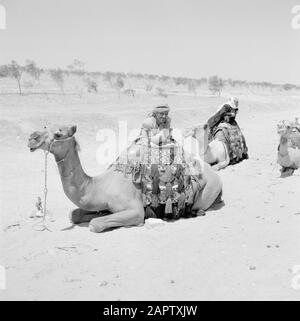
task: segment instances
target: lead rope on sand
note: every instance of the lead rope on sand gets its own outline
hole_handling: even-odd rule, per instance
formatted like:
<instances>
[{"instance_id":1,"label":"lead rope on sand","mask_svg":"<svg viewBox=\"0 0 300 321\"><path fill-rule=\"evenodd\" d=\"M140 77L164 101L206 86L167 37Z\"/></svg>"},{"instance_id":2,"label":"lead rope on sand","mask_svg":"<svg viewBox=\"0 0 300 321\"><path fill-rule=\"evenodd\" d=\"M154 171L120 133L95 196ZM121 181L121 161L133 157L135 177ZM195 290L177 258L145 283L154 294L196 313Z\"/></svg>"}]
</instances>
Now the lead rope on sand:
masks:
<instances>
[{"instance_id":1,"label":"lead rope on sand","mask_svg":"<svg viewBox=\"0 0 300 321\"><path fill-rule=\"evenodd\" d=\"M47 204L47 196L48 192L47 183L47 177L48 159L48 155L52 146L52 144L50 144L49 150L45 151L44 152L45 160L44 165L45 163L44 172L44 200L43 215L42 220L38 222L33 225L33 228L38 231L42 231L46 230L50 232L53 232L46 226L46 222Z\"/></svg>"}]
</instances>

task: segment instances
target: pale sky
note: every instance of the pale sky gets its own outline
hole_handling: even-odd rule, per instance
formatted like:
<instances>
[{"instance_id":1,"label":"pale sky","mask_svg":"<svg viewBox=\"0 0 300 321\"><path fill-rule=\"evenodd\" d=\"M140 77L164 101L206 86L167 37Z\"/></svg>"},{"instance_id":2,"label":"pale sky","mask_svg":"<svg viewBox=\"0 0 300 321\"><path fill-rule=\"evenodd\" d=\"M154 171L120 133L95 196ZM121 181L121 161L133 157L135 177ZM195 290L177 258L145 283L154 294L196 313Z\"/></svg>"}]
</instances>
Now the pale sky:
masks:
<instances>
[{"instance_id":1,"label":"pale sky","mask_svg":"<svg viewBox=\"0 0 300 321\"><path fill-rule=\"evenodd\" d=\"M199 78L216 74L224 78L255 81L268 81L278 83L294 83L300 85L300 29L294 30L291 26L293 5L300 4L300 0L115 0L0 0L0 4L6 8L7 18L7 30L0 30L0 64L5 64L14 59L23 64L26 59L34 59L41 67L66 67L76 58L86 63L86 69L92 71L106 71L135 72L161 74Z\"/></svg>"}]
</instances>

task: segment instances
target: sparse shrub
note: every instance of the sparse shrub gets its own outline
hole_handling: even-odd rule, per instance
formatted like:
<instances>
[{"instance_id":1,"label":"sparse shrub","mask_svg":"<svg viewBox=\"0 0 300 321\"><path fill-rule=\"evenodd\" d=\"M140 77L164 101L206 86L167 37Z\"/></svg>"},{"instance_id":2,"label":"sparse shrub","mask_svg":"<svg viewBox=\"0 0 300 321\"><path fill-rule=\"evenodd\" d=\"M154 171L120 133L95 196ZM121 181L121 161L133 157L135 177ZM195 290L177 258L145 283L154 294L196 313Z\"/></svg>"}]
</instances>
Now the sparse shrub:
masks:
<instances>
[{"instance_id":1,"label":"sparse shrub","mask_svg":"<svg viewBox=\"0 0 300 321\"><path fill-rule=\"evenodd\" d=\"M104 81L108 82L113 88L112 78L113 80L113 74L111 72L107 72L103 75Z\"/></svg>"},{"instance_id":2,"label":"sparse shrub","mask_svg":"<svg viewBox=\"0 0 300 321\"><path fill-rule=\"evenodd\" d=\"M18 85L19 91L20 96L22 94L21 85L21 79L23 71L23 67L19 65L16 61L13 60L7 67L8 69L8 75L16 80Z\"/></svg>"},{"instance_id":3,"label":"sparse shrub","mask_svg":"<svg viewBox=\"0 0 300 321\"><path fill-rule=\"evenodd\" d=\"M196 95L196 82L193 80L189 80L187 85L188 89L189 92L195 95Z\"/></svg>"},{"instance_id":4,"label":"sparse shrub","mask_svg":"<svg viewBox=\"0 0 300 321\"><path fill-rule=\"evenodd\" d=\"M80 77L80 76L84 76L85 73L84 68L85 63L77 59L75 59L72 64L71 64L67 66L68 72L68 74L72 74L71 73Z\"/></svg>"},{"instance_id":5,"label":"sparse shrub","mask_svg":"<svg viewBox=\"0 0 300 321\"><path fill-rule=\"evenodd\" d=\"M85 80L87 87L87 91L90 93L94 92L97 93L98 91L98 85L96 80L90 78L86 78Z\"/></svg>"},{"instance_id":6,"label":"sparse shrub","mask_svg":"<svg viewBox=\"0 0 300 321\"><path fill-rule=\"evenodd\" d=\"M160 81L164 83L168 82L170 79L170 77L165 75L161 75L159 78L159 82Z\"/></svg>"},{"instance_id":7,"label":"sparse shrub","mask_svg":"<svg viewBox=\"0 0 300 321\"><path fill-rule=\"evenodd\" d=\"M282 85L283 89L287 91L290 90L294 89L295 87L296 89L296 86L292 84L287 84L289 83Z\"/></svg>"},{"instance_id":8,"label":"sparse shrub","mask_svg":"<svg viewBox=\"0 0 300 321\"><path fill-rule=\"evenodd\" d=\"M166 90L160 87L157 87L156 90L156 95L162 97L166 98L167 97L168 97L167 93L164 91Z\"/></svg>"},{"instance_id":9,"label":"sparse shrub","mask_svg":"<svg viewBox=\"0 0 300 321\"><path fill-rule=\"evenodd\" d=\"M35 79L35 80L40 81L40 78L42 71L43 70L37 67L35 62L31 60L27 60L24 69L29 75Z\"/></svg>"},{"instance_id":10,"label":"sparse shrub","mask_svg":"<svg viewBox=\"0 0 300 321\"><path fill-rule=\"evenodd\" d=\"M218 93L219 97L221 94L221 92L224 85L223 82L223 80L217 76L211 76L213 77L209 77L208 84L209 86L209 90L214 94Z\"/></svg>"},{"instance_id":11,"label":"sparse shrub","mask_svg":"<svg viewBox=\"0 0 300 321\"><path fill-rule=\"evenodd\" d=\"M10 76L9 73L9 69L7 65L4 65L0 66L0 78L5 78Z\"/></svg>"},{"instance_id":12,"label":"sparse shrub","mask_svg":"<svg viewBox=\"0 0 300 321\"><path fill-rule=\"evenodd\" d=\"M145 90L148 92L152 91L154 85L152 83L148 83L148 81L145 85Z\"/></svg>"},{"instance_id":13,"label":"sparse shrub","mask_svg":"<svg viewBox=\"0 0 300 321\"><path fill-rule=\"evenodd\" d=\"M124 80L120 77L118 77L116 81L116 86L120 89L122 89L123 88L125 84L124 85Z\"/></svg>"},{"instance_id":14,"label":"sparse shrub","mask_svg":"<svg viewBox=\"0 0 300 321\"><path fill-rule=\"evenodd\" d=\"M124 91L124 95L125 93L126 95L134 97L136 92L134 89L125 89Z\"/></svg>"},{"instance_id":15,"label":"sparse shrub","mask_svg":"<svg viewBox=\"0 0 300 321\"><path fill-rule=\"evenodd\" d=\"M120 92L124 86L125 84L123 79L119 76L118 76L115 83L114 84L115 89L118 91L118 94L120 98Z\"/></svg>"},{"instance_id":16,"label":"sparse shrub","mask_svg":"<svg viewBox=\"0 0 300 321\"><path fill-rule=\"evenodd\" d=\"M84 63L81 61L77 59L75 59L72 64L71 64L67 66L68 70L72 71L71 72L76 70L80 70L83 71L84 69Z\"/></svg>"},{"instance_id":17,"label":"sparse shrub","mask_svg":"<svg viewBox=\"0 0 300 321\"><path fill-rule=\"evenodd\" d=\"M61 90L64 94L64 74L62 70L60 69L53 69L51 70L50 71L50 75L51 77Z\"/></svg>"}]
</instances>

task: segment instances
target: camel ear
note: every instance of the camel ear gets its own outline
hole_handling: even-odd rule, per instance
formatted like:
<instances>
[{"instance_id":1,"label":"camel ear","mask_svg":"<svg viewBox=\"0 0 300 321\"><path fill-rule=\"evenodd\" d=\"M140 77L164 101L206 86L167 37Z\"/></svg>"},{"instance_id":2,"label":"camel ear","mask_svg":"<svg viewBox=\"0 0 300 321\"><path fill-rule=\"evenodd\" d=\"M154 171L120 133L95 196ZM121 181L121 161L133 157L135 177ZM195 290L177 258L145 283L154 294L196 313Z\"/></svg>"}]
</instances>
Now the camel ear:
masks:
<instances>
[{"instance_id":1,"label":"camel ear","mask_svg":"<svg viewBox=\"0 0 300 321\"><path fill-rule=\"evenodd\" d=\"M68 133L69 137L72 137L75 133L77 130L77 126L75 125L73 126L71 126Z\"/></svg>"}]
</instances>

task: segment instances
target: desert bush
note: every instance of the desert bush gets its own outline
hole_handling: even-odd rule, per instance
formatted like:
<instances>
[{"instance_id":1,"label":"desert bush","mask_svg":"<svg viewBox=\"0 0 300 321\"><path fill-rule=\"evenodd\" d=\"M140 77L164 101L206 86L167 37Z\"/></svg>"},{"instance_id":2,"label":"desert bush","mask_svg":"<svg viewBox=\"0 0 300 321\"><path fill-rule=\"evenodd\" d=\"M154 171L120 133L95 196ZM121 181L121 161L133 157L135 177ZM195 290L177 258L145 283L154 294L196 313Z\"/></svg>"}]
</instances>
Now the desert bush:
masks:
<instances>
[{"instance_id":1,"label":"desert bush","mask_svg":"<svg viewBox=\"0 0 300 321\"><path fill-rule=\"evenodd\" d=\"M96 80L90 78L87 78L86 77L85 82L87 86L87 90L89 93L94 92L98 92L98 85Z\"/></svg>"},{"instance_id":2,"label":"desert bush","mask_svg":"<svg viewBox=\"0 0 300 321\"><path fill-rule=\"evenodd\" d=\"M113 82L112 84L113 77L113 73L111 72L106 72L103 76L104 81L108 82L113 88Z\"/></svg>"},{"instance_id":3,"label":"desert bush","mask_svg":"<svg viewBox=\"0 0 300 321\"><path fill-rule=\"evenodd\" d=\"M120 92L125 85L123 78L120 76L118 76L114 84L114 88L118 91L119 96L120 96Z\"/></svg>"},{"instance_id":4,"label":"desert bush","mask_svg":"<svg viewBox=\"0 0 300 321\"><path fill-rule=\"evenodd\" d=\"M23 71L23 67L19 65L16 61L13 60L7 67L8 69L8 75L16 80L18 85L19 92L20 96L22 94L21 85L21 79Z\"/></svg>"},{"instance_id":5,"label":"desert bush","mask_svg":"<svg viewBox=\"0 0 300 321\"><path fill-rule=\"evenodd\" d=\"M164 91L166 90L160 87L156 87L156 95L162 97L166 98L167 97L168 97L167 93Z\"/></svg>"},{"instance_id":6,"label":"desert bush","mask_svg":"<svg viewBox=\"0 0 300 321\"><path fill-rule=\"evenodd\" d=\"M193 94L196 95L196 82L193 80L189 80L187 84L188 91Z\"/></svg>"},{"instance_id":7,"label":"desert bush","mask_svg":"<svg viewBox=\"0 0 300 321\"><path fill-rule=\"evenodd\" d=\"M133 89L126 89L124 90L124 94L126 94L126 95L134 97L136 93L137 92Z\"/></svg>"},{"instance_id":8,"label":"desert bush","mask_svg":"<svg viewBox=\"0 0 300 321\"><path fill-rule=\"evenodd\" d=\"M182 85L186 85L187 83L187 79L182 77L176 77L175 79L174 77L174 82L176 86Z\"/></svg>"},{"instance_id":9,"label":"desert bush","mask_svg":"<svg viewBox=\"0 0 300 321\"><path fill-rule=\"evenodd\" d=\"M84 66L85 66L84 62L81 61L77 59L75 59L72 64L68 65L67 68L69 74L73 74L78 76L80 77L85 75Z\"/></svg>"},{"instance_id":10,"label":"desert bush","mask_svg":"<svg viewBox=\"0 0 300 321\"><path fill-rule=\"evenodd\" d=\"M224 85L222 79L215 75L210 77L209 78L208 82L209 90L215 95L217 92L220 97L221 93L221 92Z\"/></svg>"},{"instance_id":11,"label":"desert bush","mask_svg":"<svg viewBox=\"0 0 300 321\"><path fill-rule=\"evenodd\" d=\"M159 78L159 82L160 80L163 84L164 83L168 82L171 78L171 77L165 75L161 75Z\"/></svg>"},{"instance_id":12,"label":"desert bush","mask_svg":"<svg viewBox=\"0 0 300 321\"><path fill-rule=\"evenodd\" d=\"M68 70L73 71L78 70L82 70L83 72L84 68L84 63L81 61L77 59L75 59L72 64L71 64L67 66Z\"/></svg>"},{"instance_id":13,"label":"desert bush","mask_svg":"<svg viewBox=\"0 0 300 321\"><path fill-rule=\"evenodd\" d=\"M1 66L0 67L0 78L4 78L9 77L9 69L7 65L3 65Z\"/></svg>"},{"instance_id":14,"label":"desert bush","mask_svg":"<svg viewBox=\"0 0 300 321\"><path fill-rule=\"evenodd\" d=\"M40 81L40 78L42 71L43 70L38 67L37 67L35 62L31 60L26 60L26 63L24 68L25 72L26 72L33 78L38 81Z\"/></svg>"},{"instance_id":15,"label":"desert bush","mask_svg":"<svg viewBox=\"0 0 300 321\"><path fill-rule=\"evenodd\" d=\"M297 87L295 85L287 83L287 84L282 85L282 88L287 91L290 90L294 89Z\"/></svg>"},{"instance_id":16,"label":"desert bush","mask_svg":"<svg viewBox=\"0 0 300 321\"><path fill-rule=\"evenodd\" d=\"M58 68L59 69L54 69L50 70L50 75L51 77L61 90L64 94L64 74L62 70Z\"/></svg>"},{"instance_id":17,"label":"desert bush","mask_svg":"<svg viewBox=\"0 0 300 321\"><path fill-rule=\"evenodd\" d=\"M153 84L153 83L146 82L145 86L145 90L148 92L152 91L154 85Z\"/></svg>"}]
</instances>

